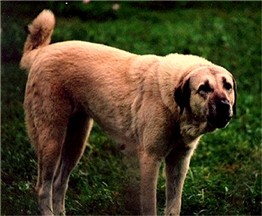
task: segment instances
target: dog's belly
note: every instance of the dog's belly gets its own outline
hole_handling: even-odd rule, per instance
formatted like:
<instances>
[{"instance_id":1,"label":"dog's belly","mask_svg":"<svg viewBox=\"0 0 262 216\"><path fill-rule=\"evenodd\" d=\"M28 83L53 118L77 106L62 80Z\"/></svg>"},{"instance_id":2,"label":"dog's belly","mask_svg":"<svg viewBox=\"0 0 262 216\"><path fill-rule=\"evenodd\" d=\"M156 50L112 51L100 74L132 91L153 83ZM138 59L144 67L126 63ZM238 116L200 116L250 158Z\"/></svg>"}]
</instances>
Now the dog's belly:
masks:
<instances>
[{"instance_id":1,"label":"dog's belly","mask_svg":"<svg viewBox=\"0 0 262 216\"><path fill-rule=\"evenodd\" d=\"M88 112L89 114L101 128L104 132L105 132L117 142L120 143L125 143L134 142L135 138L135 136L132 127L132 123L130 113L121 114L118 110L112 110L108 112L107 113L104 109L102 116L101 113L95 113L89 110Z\"/></svg>"},{"instance_id":2,"label":"dog's belly","mask_svg":"<svg viewBox=\"0 0 262 216\"><path fill-rule=\"evenodd\" d=\"M70 82L66 88L69 93L73 102L74 100L74 106L81 106L90 117L100 126L103 131L111 137L118 143L132 143L136 142L136 138L134 129L133 117L135 114L133 110L133 103L135 96L135 92L132 93L131 87L128 85L117 85L121 82L115 81L115 83L111 81L105 76L103 77L95 76L95 78L91 76L85 75L78 80L77 84ZM73 77L71 80L75 79Z\"/></svg>"}]
</instances>

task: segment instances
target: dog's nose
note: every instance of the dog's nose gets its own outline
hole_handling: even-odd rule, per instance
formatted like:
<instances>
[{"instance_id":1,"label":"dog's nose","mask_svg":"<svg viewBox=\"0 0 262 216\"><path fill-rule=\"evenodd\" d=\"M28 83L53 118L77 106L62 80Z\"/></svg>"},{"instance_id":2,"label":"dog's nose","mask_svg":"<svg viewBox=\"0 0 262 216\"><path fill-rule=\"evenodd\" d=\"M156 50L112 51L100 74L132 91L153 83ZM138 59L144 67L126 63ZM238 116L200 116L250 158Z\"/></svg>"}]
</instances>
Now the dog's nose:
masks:
<instances>
[{"instance_id":1,"label":"dog's nose","mask_svg":"<svg viewBox=\"0 0 262 216\"><path fill-rule=\"evenodd\" d=\"M224 99L223 100L219 100L216 105L217 111L220 115L224 116L225 114L225 116L229 114L230 108L230 104L228 100Z\"/></svg>"},{"instance_id":2,"label":"dog's nose","mask_svg":"<svg viewBox=\"0 0 262 216\"><path fill-rule=\"evenodd\" d=\"M210 109L211 111L209 115L207 116L208 120L209 123L213 126L217 128L222 128L226 126L230 120L231 118L231 107L229 101L225 99L220 99L215 103L216 109Z\"/></svg>"}]
</instances>

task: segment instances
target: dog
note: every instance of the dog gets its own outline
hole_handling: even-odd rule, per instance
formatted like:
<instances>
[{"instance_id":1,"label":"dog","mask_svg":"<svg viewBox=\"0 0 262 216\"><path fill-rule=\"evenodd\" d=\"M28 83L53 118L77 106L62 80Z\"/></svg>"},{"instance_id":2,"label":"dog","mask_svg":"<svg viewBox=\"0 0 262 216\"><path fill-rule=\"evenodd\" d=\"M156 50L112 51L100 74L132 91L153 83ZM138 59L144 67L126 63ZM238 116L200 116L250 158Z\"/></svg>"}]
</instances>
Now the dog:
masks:
<instances>
[{"instance_id":1,"label":"dog","mask_svg":"<svg viewBox=\"0 0 262 216\"><path fill-rule=\"evenodd\" d=\"M26 86L24 104L25 118L28 134L35 148L38 159L38 172L37 189L39 206L42 215L50 215L65 214L65 196L71 171L77 164L84 151L94 121L110 136L118 143L123 144L130 151L136 152L139 158L140 174L140 201L141 215L156 215L156 189L158 173L161 162L165 160L166 192L166 215L180 215L182 189L192 155L202 135L220 128L225 128L236 112L236 84L232 74L222 67L212 63L206 59L193 55L171 54L166 56L146 55L138 55L104 45L79 41L69 41L50 44L52 34L55 24L54 14L48 10L43 10L28 27L28 35L25 43L20 66L28 71L28 78Z\"/></svg>"}]
</instances>

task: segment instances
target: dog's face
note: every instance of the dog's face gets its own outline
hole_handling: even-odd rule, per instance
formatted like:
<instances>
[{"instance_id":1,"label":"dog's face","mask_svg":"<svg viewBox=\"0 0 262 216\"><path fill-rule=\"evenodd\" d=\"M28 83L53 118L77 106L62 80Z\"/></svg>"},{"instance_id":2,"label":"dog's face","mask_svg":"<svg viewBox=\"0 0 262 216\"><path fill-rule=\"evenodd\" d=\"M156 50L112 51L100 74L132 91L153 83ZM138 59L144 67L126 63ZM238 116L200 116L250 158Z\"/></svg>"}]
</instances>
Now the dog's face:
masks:
<instances>
[{"instance_id":1,"label":"dog's face","mask_svg":"<svg viewBox=\"0 0 262 216\"><path fill-rule=\"evenodd\" d=\"M228 71L221 67L217 66L208 66L204 67L200 67L196 69L191 72L183 79L178 87L175 91L175 99L177 103L180 108L180 115L186 110L187 115L190 115L194 121L202 122L206 122L209 130L213 130L216 128L222 128L226 126L229 122L232 117L236 112L236 85L232 75Z\"/></svg>"}]
</instances>

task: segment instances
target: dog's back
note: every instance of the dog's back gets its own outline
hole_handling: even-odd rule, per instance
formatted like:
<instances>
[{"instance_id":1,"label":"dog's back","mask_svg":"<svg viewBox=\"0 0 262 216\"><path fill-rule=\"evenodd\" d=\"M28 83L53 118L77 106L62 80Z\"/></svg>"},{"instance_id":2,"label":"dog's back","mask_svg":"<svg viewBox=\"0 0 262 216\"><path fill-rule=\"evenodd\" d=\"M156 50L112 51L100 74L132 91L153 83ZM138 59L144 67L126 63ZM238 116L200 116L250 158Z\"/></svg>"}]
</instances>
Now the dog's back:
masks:
<instances>
[{"instance_id":1,"label":"dog's back","mask_svg":"<svg viewBox=\"0 0 262 216\"><path fill-rule=\"evenodd\" d=\"M85 42L79 41L70 41L53 44L49 45L51 38L55 25L55 19L54 15L51 11L47 10L43 10L33 21L28 27L28 35L26 41L24 45L23 54L20 64L20 67L29 71L35 59L39 57L44 54L49 55L50 59L56 55L62 54L67 56L63 56L71 59L73 61L78 61L77 57L84 58L88 61L97 60L101 58L110 60L109 58L115 59L128 58L135 55L128 52L115 48L99 44ZM49 49L45 46L54 46ZM111 63L115 63L114 61ZM111 54L114 53L114 55Z\"/></svg>"}]
</instances>

